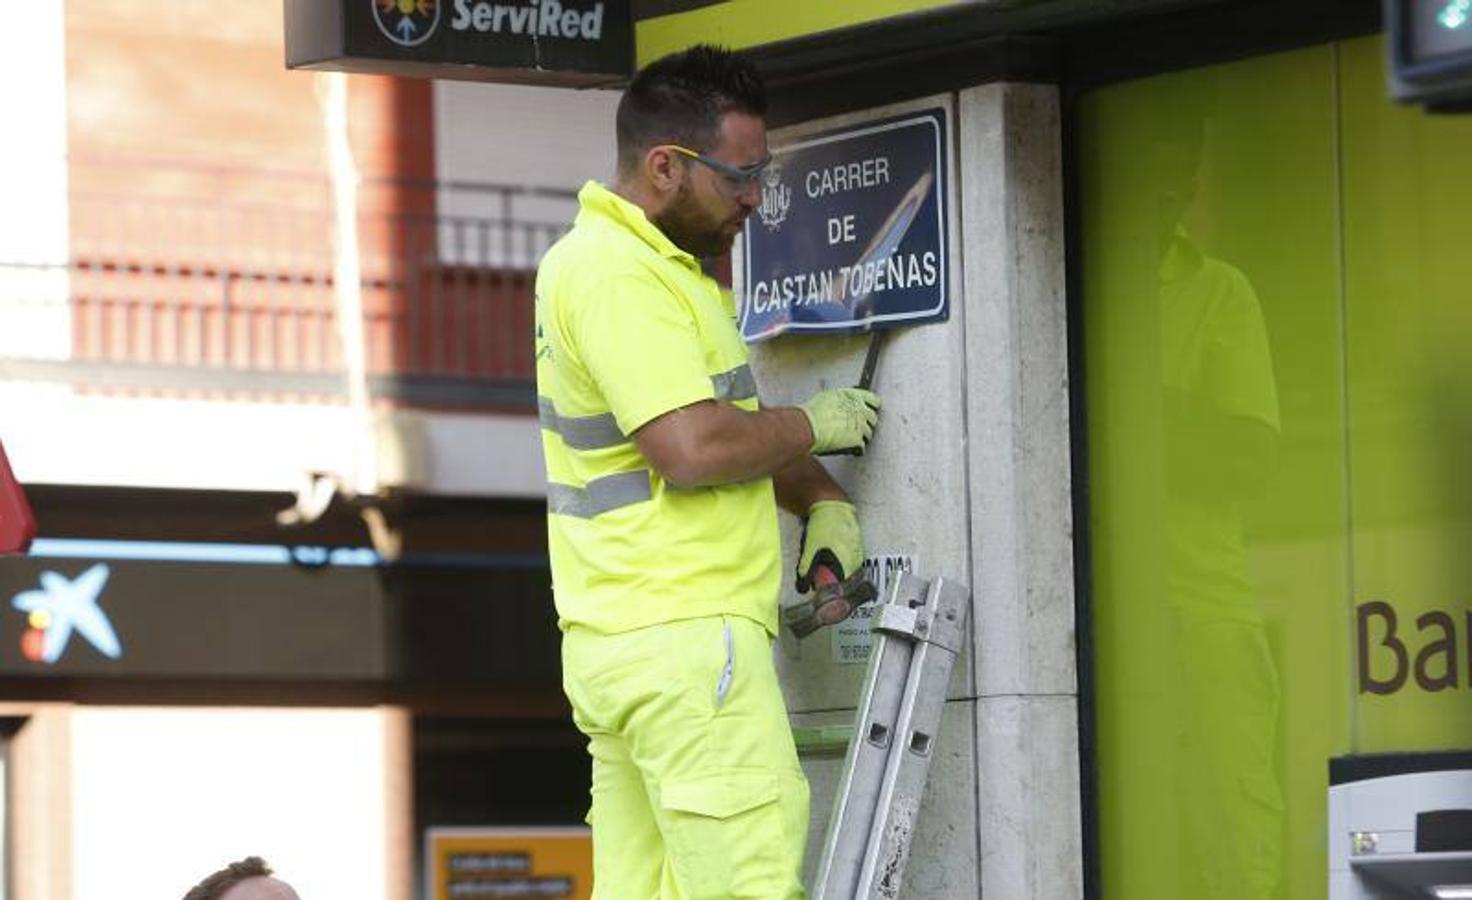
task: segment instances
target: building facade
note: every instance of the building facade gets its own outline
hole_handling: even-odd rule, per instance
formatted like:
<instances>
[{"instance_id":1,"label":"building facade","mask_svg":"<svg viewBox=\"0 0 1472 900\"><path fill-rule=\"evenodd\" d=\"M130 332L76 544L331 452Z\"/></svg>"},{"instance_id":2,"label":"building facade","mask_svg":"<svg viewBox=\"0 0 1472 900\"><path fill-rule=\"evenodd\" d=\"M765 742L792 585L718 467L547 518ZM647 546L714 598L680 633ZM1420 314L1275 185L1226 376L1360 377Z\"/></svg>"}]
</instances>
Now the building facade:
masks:
<instances>
[{"instance_id":1,"label":"building facade","mask_svg":"<svg viewBox=\"0 0 1472 900\"><path fill-rule=\"evenodd\" d=\"M771 83L774 150L918 119L939 123L935 198L945 317L894 331L879 372L885 416L871 453L830 464L857 502L874 564L960 580L973 594L966 646L954 674L901 896L913 898L1356 898L1432 896L1472 882L1467 870L1472 608L1460 587L1472 498L1461 460L1472 392L1464 366L1469 256L1461 250L1472 119L1397 105L1388 98L1385 25L1377 2L874 0L858 4L649 0L632 4L638 62L708 39L750 51ZM183 77L151 43L109 69L143 14L92 0L52 14L59 42L22 71L53 73L28 96L26 217L0 210L12 257L0 299L20 302L0 340L8 416L1 431L51 536L220 545L202 559L126 560L68 542L0 569L11 598L41 589L46 571L80 586L105 565L121 660L81 637L47 670L44 626L10 609L14 635L0 634L0 696L6 703L10 888L22 899L112 895L95 861L126 859L128 812L185 820L215 785L253 818L218 841L193 828L157 894L263 831L280 805L313 811L261 848L315 894L351 870L354 896L411 896L421 831L435 825L578 823L585 803L586 764L557 692L530 386L524 379L530 262L570 214L566 190L609 171L608 158L572 152L608 139L612 92L494 95L475 85L351 77L339 120L311 76L280 72L279 16L245 12L232 40L201 41L217 11L195 3L173 21L182 60L251 58L264 89L194 94L233 75ZM775 651L814 800L810 858L820 843L873 639L858 627L778 640ZM867 345L862 335L782 335L752 345L763 400L778 403L855 379ZM122 183L162 209L184 196L306 207L305 237L280 238L284 221L188 219L158 242L105 208ZM357 306L344 302L334 132L356 171ZM128 175L152 146L192 162L169 175ZM732 259L733 287L749 308L759 293L745 242ZM171 134L146 112L170 95L199 132ZM169 90L112 100L119 70ZM234 747L201 768L202 743ZM235 111L209 126L223 95Z\"/></svg>"},{"instance_id":2,"label":"building facade","mask_svg":"<svg viewBox=\"0 0 1472 900\"><path fill-rule=\"evenodd\" d=\"M435 826L554 825L580 821L588 767L560 695L555 624L551 608L530 341L531 279L537 255L568 226L580 178L612 167L612 96L286 71L280 5L79 0L38 7L0 64L17 94L1 154L10 173L0 191L0 436L36 510L42 535L29 557L0 560L0 713L4 767L2 897L33 899L180 895L209 872L252 853L262 855L305 896L405 898L417 895L423 831ZM552 141L574 147L551 161L529 149Z\"/></svg>"},{"instance_id":3,"label":"building facade","mask_svg":"<svg viewBox=\"0 0 1472 900\"><path fill-rule=\"evenodd\" d=\"M776 148L920 109L944 108L951 119L951 306L948 321L898 331L887 347L878 386L887 403L873 454L833 467L857 499L871 552L908 556L921 572L967 580L973 592L971 655L953 685L904 897L1308 898L1457 896L1466 836L1437 838L1436 823L1468 807L1463 535L1471 512L1459 460L1469 398L1463 368L1469 265L1457 247L1466 186L1437 165L1472 148L1468 118L1393 103L1387 81L1390 47L1379 3L878 3L787 7L754 2L664 4L638 26L640 61L706 37L749 49L774 82ZM786 335L756 346L759 382L778 399L854 378L866 343L861 339ZM783 639L784 679L799 736L851 715L859 676L828 648ZM818 792L815 838L838 763L815 737L805 761ZM1457 10L1430 3L1449 33L1466 25ZM1417 853L1452 854L1433 872Z\"/></svg>"}]
</instances>

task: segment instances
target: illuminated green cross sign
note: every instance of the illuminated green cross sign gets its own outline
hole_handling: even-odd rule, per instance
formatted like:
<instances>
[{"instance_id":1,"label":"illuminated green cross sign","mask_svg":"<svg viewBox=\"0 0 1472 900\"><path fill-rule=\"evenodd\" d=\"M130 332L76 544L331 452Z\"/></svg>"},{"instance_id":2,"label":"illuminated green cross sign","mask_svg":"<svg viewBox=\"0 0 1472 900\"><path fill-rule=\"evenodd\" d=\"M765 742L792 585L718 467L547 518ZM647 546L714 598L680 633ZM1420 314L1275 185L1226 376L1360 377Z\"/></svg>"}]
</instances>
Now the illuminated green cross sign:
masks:
<instances>
[{"instance_id":1,"label":"illuminated green cross sign","mask_svg":"<svg viewBox=\"0 0 1472 900\"><path fill-rule=\"evenodd\" d=\"M1469 13L1472 13L1472 0L1451 0L1437 16L1438 21L1447 29L1455 30L1460 28L1469 21Z\"/></svg>"}]
</instances>

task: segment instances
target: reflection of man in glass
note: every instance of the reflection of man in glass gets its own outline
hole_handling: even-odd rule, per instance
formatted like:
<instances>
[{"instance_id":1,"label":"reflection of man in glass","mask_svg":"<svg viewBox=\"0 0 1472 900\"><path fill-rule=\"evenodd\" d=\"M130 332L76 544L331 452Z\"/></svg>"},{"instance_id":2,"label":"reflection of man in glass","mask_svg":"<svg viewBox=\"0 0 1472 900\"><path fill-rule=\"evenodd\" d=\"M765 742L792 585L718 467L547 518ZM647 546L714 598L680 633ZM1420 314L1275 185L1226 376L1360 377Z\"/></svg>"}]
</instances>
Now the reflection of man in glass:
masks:
<instances>
[{"instance_id":1,"label":"reflection of man in glass","mask_svg":"<svg viewBox=\"0 0 1472 900\"><path fill-rule=\"evenodd\" d=\"M1262 489L1272 472L1280 427L1277 397L1265 324L1254 289L1239 270L1210 256L1188 236L1181 223L1194 198L1203 140L1203 103L1198 99L1152 147L1144 168L1154 176L1159 255L1158 288L1167 561L1166 601L1170 644L1160 673L1175 680L1166 692L1174 701L1173 789L1178 815L1180 898L1251 900L1276 896L1280 878L1283 805L1276 764L1279 685L1255 591L1248 574L1243 505Z\"/></svg>"}]
</instances>

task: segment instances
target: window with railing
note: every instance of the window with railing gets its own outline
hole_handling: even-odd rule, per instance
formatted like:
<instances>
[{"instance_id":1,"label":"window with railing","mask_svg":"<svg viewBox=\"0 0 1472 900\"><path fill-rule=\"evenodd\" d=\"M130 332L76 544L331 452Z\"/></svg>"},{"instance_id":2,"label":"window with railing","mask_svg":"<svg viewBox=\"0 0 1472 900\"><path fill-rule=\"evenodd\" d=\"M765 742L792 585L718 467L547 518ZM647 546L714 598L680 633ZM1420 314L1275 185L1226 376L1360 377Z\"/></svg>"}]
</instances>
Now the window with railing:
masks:
<instances>
[{"instance_id":1,"label":"window with railing","mask_svg":"<svg viewBox=\"0 0 1472 900\"><path fill-rule=\"evenodd\" d=\"M321 175L222 170L202 172L132 165L74 177L67 210L66 244L50 255L0 249L0 378L64 382L81 391L299 402L341 402L346 395L335 280L337 243L329 185ZM371 396L376 402L425 407L530 409L533 405L532 321L534 268L540 256L569 226L576 207L573 191L490 184L364 179L358 191L357 237L365 351Z\"/></svg>"}]
</instances>

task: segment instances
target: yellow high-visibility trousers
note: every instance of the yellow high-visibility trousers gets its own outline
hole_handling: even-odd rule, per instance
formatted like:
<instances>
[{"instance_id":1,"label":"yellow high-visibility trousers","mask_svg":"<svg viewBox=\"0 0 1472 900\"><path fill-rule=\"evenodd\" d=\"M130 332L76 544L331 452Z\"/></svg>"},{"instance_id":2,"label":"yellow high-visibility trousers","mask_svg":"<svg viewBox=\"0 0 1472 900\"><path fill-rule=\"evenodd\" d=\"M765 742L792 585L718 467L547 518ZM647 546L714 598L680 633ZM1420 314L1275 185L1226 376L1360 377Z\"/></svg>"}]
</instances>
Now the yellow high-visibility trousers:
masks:
<instances>
[{"instance_id":1,"label":"yellow high-visibility trousers","mask_svg":"<svg viewBox=\"0 0 1472 900\"><path fill-rule=\"evenodd\" d=\"M593 763L590 813L594 850L594 900L803 900L800 872L808 824L808 786L801 771L773 663L771 640L762 625L738 615L677 621L609 636L574 627L562 637L564 688L573 707L575 723L588 738Z\"/></svg>"}]
</instances>

